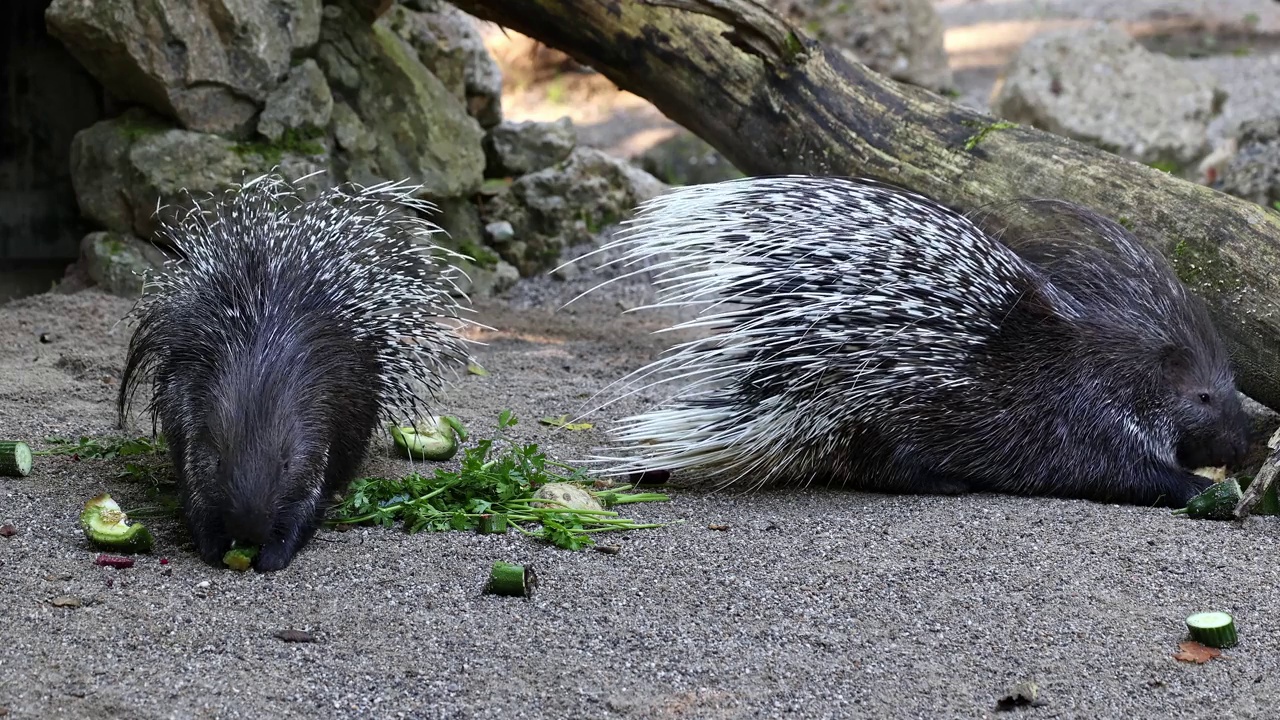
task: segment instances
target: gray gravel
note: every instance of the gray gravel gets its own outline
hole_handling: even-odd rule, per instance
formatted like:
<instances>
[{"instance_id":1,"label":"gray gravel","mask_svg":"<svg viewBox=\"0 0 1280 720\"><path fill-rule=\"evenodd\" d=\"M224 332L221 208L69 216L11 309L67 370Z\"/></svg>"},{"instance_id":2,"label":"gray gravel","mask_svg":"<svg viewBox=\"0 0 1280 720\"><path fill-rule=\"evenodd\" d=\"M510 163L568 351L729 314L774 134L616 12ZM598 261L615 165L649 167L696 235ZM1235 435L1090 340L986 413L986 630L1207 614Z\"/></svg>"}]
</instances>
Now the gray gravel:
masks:
<instances>
[{"instance_id":1,"label":"gray gravel","mask_svg":"<svg viewBox=\"0 0 1280 720\"><path fill-rule=\"evenodd\" d=\"M1013 714L1039 718L1274 717L1280 661L1280 619L1276 612L1280 523L1269 517L1239 525L1174 519L1165 510L1001 496L907 497L819 490L754 494L673 490L671 503L631 506L631 517L683 524L613 536L619 554L558 551L521 538L363 528L323 532L281 573L266 576L217 570L198 563L178 523L153 521L159 547L130 570L97 568L75 521L83 500L109 489L126 505L141 501L141 489L114 478L117 464L42 458L32 477L0 479L0 523L14 523L20 533L0 542L0 703L10 718L97 717L746 718L974 718L991 716L997 700L1023 679L1040 683L1047 705ZM541 280L518 285L508 302L482 306L480 318L497 329L480 353L490 377L465 376L451 391L448 409L482 432L505 406L524 419L516 435L541 441L555 458L580 458L600 434L557 432L533 422L539 416L578 411L591 393L660 351L644 318L616 314L646 297L642 288L624 285L588 304L556 310L576 287ZM75 296L35 296L0 308L0 425L8 438L112 433L111 402L126 336L112 324L127 304L91 290ZM1204 666L1175 661L1186 615L1208 608L1235 614L1244 643ZM489 597L480 590L494 560L533 563L542 585L532 600ZM315 643L285 643L274 636L286 628L313 632ZM370 462L370 472L403 470L383 450ZM68 594L84 600L79 608L54 607L50 600ZM625 404L594 419L601 422L638 406Z\"/></svg>"}]
</instances>

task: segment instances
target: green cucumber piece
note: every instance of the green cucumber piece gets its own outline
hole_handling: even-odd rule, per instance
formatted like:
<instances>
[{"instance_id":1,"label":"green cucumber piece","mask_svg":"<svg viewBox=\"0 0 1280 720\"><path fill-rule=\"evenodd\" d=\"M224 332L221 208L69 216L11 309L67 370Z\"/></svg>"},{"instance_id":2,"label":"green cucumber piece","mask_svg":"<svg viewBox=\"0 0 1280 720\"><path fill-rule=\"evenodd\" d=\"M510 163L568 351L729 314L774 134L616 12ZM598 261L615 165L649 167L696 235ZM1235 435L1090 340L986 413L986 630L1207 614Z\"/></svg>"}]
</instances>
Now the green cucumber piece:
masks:
<instances>
[{"instance_id":1,"label":"green cucumber piece","mask_svg":"<svg viewBox=\"0 0 1280 720\"><path fill-rule=\"evenodd\" d=\"M457 428L461 426L455 419L433 418L433 422L420 422L412 426L390 426L390 433L398 449L409 459L418 460L447 461L455 456L459 447Z\"/></svg>"},{"instance_id":2,"label":"green cucumber piece","mask_svg":"<svg viewBox=\"0 0 1280 720\"><path fill-rule=\"evenodd\" d=\"M508 526L508 518L505 514L499 513L484 514L479 518L478 529L479 534L502 534L506 533Z\"/></svg>"},{"instance_id":3,"label":"green cucumber piece","mask_svg":"<svg viewBox=\"0 0 1280 720\"><path fill-rule=\"evenodd\" d=\"M492 594L529 597L537 586L536 574L532 566L525 566L499 561L495 561L492 568L486 591Z\"/></svg>"},{"instance_id":4,"label":"green cucumber piece","mask_svg":"<svg viewBox=\"0 0 1280 720\"><path fill-rule=\"evenodd\" d=\"M31 449L24 441L0 441L0 476L24 477L28 475L32 469L33 457Z\"/></svg>"},{"instance_id":5,"label":"green cucumber piece","mask_svg":"<svg viewBox=\"0 0 1280 720\"><path fill-rule=\"evenodd\" d=\"M155 542L148 528L141 523L128 524L127 516L109 494L105 493L86 502L80 516L81 524L88 539L95 545L101 548L130 553L149 552Z\"/></svg>"},{"instance_id":6,"label":"green cucumber piece","mask_svg":"<svg viewBox=\"0 0 1280 720\"><path fill-rule=\"evenodd\" d=\"M1232 478L1221 482L1216 482L1203 492L1189 500L1186 507L1171 512L1175 515L1184 515L1197 519L1226 520L1233 519L1235 508L1242 496L1242 491L1236 479Z\"/></svg>"},{"instance_id":7,"label":"green cucumber piece","mask_svg":"<svg viewBox=\"0 0 1280 720\"><path fill-rule=\"evenodd\" d=\"M1228 612L1199 612L1186 618L1186 624L1190 632L1192 639L1210 647L1221 648L1232 647L1238 643L1238 638L1232 616Z\"/></svg>"},{"instance_id":8,"label":"green cucumber piece","mask_svg":"<svg viewBox=\"0 0 1280 720\"><path fill-rule=\"evenodd\" d=\"M258 552L257 546L239 546L228 550L224 555L222 559L225 565L233 570L240 571L246 571L251 567L252 563Z\"/></svg>"}]
</instances>

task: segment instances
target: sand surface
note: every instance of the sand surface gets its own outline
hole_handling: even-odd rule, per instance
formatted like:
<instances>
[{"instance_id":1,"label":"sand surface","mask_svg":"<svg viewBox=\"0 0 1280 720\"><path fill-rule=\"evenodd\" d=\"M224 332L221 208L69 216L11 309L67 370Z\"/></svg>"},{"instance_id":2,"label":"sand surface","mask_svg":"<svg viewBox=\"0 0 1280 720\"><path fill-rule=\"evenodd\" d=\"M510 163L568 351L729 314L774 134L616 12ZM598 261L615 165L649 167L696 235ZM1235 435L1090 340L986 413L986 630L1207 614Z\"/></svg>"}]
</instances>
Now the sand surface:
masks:
<instances>
[{"instance_id":1,"label":"sand surface","mask_svg":"<svg viewBox=\"0 0 1280 720\"><path fill-rule=\"evenodd\" d=\"M670 503L632 506L629 516L684 524L614 536L619 554L563 551L518 537L449 533L408 535L398 529L324 530L283 573L241 574L201 565L178 522L154 520L156 551L125 571L99 568L76 523L84 500L107 489L127 505L142 501L140 487L118 478L119 462L42 458L29 478L0 478L0 523L13 523L19 533L0 542L0 697L8 718L160 717L679 718L977 718L995 716L995 702L1021 680L1037 681L1047 705L1008 714L1040 718L1275 718L1280 666L1280 523L1267 517L1245 524L1179 520L1160 510L1045 499L900 497L816 490L745 495L676 489ZM536 417L576 412L602 386L660 352L654 318L618 315L644 298L644 285L621 285L589 303L560 306L584 283L525 281L505 300L480 305L478 319L495 328L477 353L491 375L462 377L449 391L448 410L482 433L505 407L524 420L514 434L542 442L554 457L577 458L600 440L600 430L567 433L536 424ZM115 325L129 303L90 290L73 296L31 296L0 308L0 436L27 439L115 433L112 404L129 328ZM1234 613L1244 642L1202 666L1175 661L1186 615L1207 608ZM532 600L485 596L480 589L493 560L533 563L542 585ZM286 628L313 632L315 643L285 643L274 636ZM592 419L601 424L654 398L639 398ZM69 595L82 599L80 608L54 607L52 599ZM397 462L374 454L372 470L395 471Z\"/></svg>"}]
</instances>

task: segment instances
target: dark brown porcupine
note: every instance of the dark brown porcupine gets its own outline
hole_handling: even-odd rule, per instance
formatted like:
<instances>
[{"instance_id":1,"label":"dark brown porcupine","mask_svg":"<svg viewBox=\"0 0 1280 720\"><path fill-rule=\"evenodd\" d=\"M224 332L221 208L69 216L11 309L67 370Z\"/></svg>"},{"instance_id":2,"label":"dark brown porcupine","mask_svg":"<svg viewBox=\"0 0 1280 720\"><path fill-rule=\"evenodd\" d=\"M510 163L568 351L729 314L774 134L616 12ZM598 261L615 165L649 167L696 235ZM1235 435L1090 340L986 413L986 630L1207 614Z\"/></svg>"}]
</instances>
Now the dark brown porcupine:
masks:
<instances>
[{"instance_id":1,"label":"dark brown porcupine","mask_svg":"<svg viewBox=\"0 0 1280 720\"><path fill-rule=\"evenodd\" d=\"M260 546L254 565L260 571L281 570L312 536L333 493L345 489L357 470L379 421L413 422L439 390L445 368L466 359L453 267L431 236L440 230L418 213L434 209L410 196L412 188L388 183L367 188L339 187L304 201L296 189L276 175L266 175L167 221L162 230L181 256L149 283L132 314L139 321L130 345L118 401L122 425L134 390L147 379L154 385L148 409L167 439L178 480L185 519L200 557L216 564L234 542Z\"/></svg>"},{"instance_id":2,"label":"dark brown porcupine","mask_svg":"<svg viewBox=\"0 0 1280 720\"><path fill-rule=\"evenodd\" d=\"M1073 204L1046 202L1027 206L1088 230L1094 245L1048 235L1018 242L1021 257L968 219L919 195L875 181L828 177L759 177L676 189L643 205L618 238L596 252L619 251L621 265L652 274L659 293L654 306L698 311L694 318L673 326L702 333L622 380L627 395L678 383L674 396L650 411L619 421L613 449L592 459L608 474L684 469L711 476L722 486L811 483L901 493L1000 492L1180 506L1211 482L1192 471L1205 466L1237 467L1247 450L1248 430L1226 351L1202 304L1188 293L1161 257L1145 249L1121 226Z\"/></svg>"}]
</instances>

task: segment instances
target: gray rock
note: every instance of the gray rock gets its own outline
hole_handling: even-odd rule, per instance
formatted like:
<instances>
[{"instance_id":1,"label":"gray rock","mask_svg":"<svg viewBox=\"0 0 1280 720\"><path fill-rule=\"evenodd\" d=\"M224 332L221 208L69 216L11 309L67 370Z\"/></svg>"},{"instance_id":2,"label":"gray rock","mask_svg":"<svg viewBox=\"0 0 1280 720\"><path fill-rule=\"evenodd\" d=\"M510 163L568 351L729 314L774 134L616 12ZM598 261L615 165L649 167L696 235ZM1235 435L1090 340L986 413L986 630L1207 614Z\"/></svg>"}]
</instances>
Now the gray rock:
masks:
<instances>
[{"instance_id":1,"label":"gray rock","mask_svg":"<svg viewBox=\"0 0 1280 720\"><path fill-rule=\"evenodd\" d=\"M234 3L223 0L117 0L109 3L90 0L53 0L45 13L49 32L63 43L73 55L112 94L178 120L186 128L197 131L238 135L247 134L262 102L288 70L292 51L312 46L318 38L321 0L266 0Z\"/></svg>"},{"instance_id":2,"label":"gray rock","mask_svg":"<svg viewBox=\"0 0 1280 720\"><path fill-rule=\"evenodd\" d=\"M406 0L403 5L392 8L386 23L417 52L420 60L457 97L465 103L469 114L477 120L483 128L489 128L501 122L502 77L500 68L485 46L475 18L442 0Z\"/></svg>"},{"instance_id":3,"label":"gray rock","mask_svg":"<svg viewBox=\"0 0 1280 720\"><path fill-rule=\"evenodd\" d=\"M346 179L365 184L403 178L423 185L424 194L436 198L461 197L475 192L482 182L484 159L481 144L483 132L476 120L468 115L465 107L418 59L415 51L385 25L392 12L372 25L362 21L356 13L337 5L326 5L316 58L328 79L334 98L333 124L337 143L334 160Z\"/></svg>"},{"instance_id":4,"label":"gray rock","mask_svg":"<svg viewBox=\"0 0 1280 720\"><path fill-rule=\"evenodd\" d=\"M554 165L566 159L577 144L576 132L570 118L566 116L552 122L525 121L519 122L503 122L490 129L484 140L486 159L485 177L496 178L522 175Z\"/></svg>"},{"instance_id":5,"label":"gray rock","mask_svg":"<svg viewBox=\"0 0 1280 720\"><path fill-rule=\"evenodd\" d=\"M514 229L510 223L506 221L499 221L487 224L484 229L486 240L496 244L508 244L514 240Z\"/></svg>"},{"instance_id":6,"label":"gray rock","mask_svg":"<svg viewBox=\"0 0 1280 720\"><path fill-rule=\"evenodd\" d=\"M378 138L364 123L351 107L343 101L338 101L334 104L331 118L334 137L337 147L354 155L368 154L378 147Z\"/></svg>"},{"instance_id":7,"label":"gray rock","mask_svg":"<svg viewBox=\"0 0 1280 720\"><path fill-rule=\"evenodd\" d=\"M106 229L164 243L166 239L153 236L158 224L155 214L158 206L188 207L187 190L198 197L278 167L286 177L294 178L327 168L325 148L317 143L287 150L260 143L238 143L215 135L192 132L171 127L156 116L135 108L115 118L95 124L75 135L71 149L72 177L81 213ZM304 187L319 187L331 182L327 174L304 182ZM314 155L299 151L313 149Z\"/></svg>"},{"instance_id":8,"label":"gray rock","mask_svg":"<svg viewBox=\"0 0 1280 720\"><path fill-rule=\"evenodd\" d=\"M835 3L806 0L769 0L773 7L816 39L842 51L851 59L891 78L938 91L949 89L954 85L944 44L944 25L931 0L845 0Z\"/></svg>"},{"instance_id":9,"label":"gray rock","mask_svg":"<svg viewBox=\"0 0 1280 720\"><path fill-rule=\"evenodd\" d=\"M439 211L431 218L444 232L445 236L437 236L437 241L473 258L485 257L490 260L489 265L497 261L497 256L491 251L484 250L482 246L482 228L478 208L469 198L447 198L432 200Z\"/></svg>"},{"instance_id":10,"label":"gray rock","mask_svg":"<svg viewBox=\"0 0 1280 720\"><path fill-rule=\"evenodd\" d=\"M1236 142L1237 149L1223 170L1220 190L1229 194L1276 209L1280 207L1280 175L1280 115L1268 119L1248 121L1242 124Z\"/></svg>"},{"instance_id":11,"label":"gray rock","mask_svg":"<svg viewBox=\"0 0 1280 720\"><path fill-rule=\"evenodd\" d=\"M520 272L506 261L498 260L492 268L478 267L470 267L466 271L471 280L471 285L467 293L472 298L490 297L500 294L516 284L520 278Z\"/></svg>"},{"instance_id":12,"label":"gray rock","mask_svg":"<svg viewBox=\"0 0 1280 720\"><path fill-rule=\"evenodd\" d=\"M109 293L124 297L137 297L142 291L146 272L163 264L168 257L160 249L131 235L100 230L85 236L81 244L79 263L93 283Z\"/></svg>"},{"instance_id":13,"label":"gray rock","mask_svg":"<svg viewBox=\"0 0 1280 720\"><path fill-rule=\"evenodd\" d=\"M314 60L309 58L292 68L286 80L268 96L265 107L259 118L257 128L259 133L273 141L279 141L288 130L295 131L299 137L315 137L323 133L329 125L333 108L333 98L323 73Z\"/></svg>"},{"instance_id":14,"label":"gray rock","mask_svg":"<svg viewBox=\"0 0 1280 720\"><path fill-rule=\"evenodd\" d=\"M493 241L493 245L503 259L515 266L522 276L530 276L556 266L562 248L589 241L598 231L624 218L639 204L664 191L666 186L655 178L627 162L595 149L580 146L561 164L521 176L512 182L511 186L486 205L483 212L488 223L504 221L511 223L515 240L508 242Z\"/></svg>"},{"instance_id":15,"label":"gray rock","mask_svg":"<svg viewBox=\"0 0 1280 720\"><path fill-rule=\"evenodd\" d=\"M717 182L744 177L742 173L709 144L687 130L681 130L668 139L656 144L641 154L637 160L640 167L665 183L671 185L685 185Z\"/></svg>"},{"instance_id":16,"label":"gray rock","mask_svg":"<svg viewBox=\"0 0 1280 720\"><path fill-rule=\"evenodd\" d=\"M1224 102L1211 75L1197 66L1146 50L1121 29L1097 23L1088 27L1045 32L1028 41L1004 70L992 102L993 111L1001 117L1076 139L1147 164L1192 165L1210 149L1206 129Z\"/></svg>"}]
</instances>

